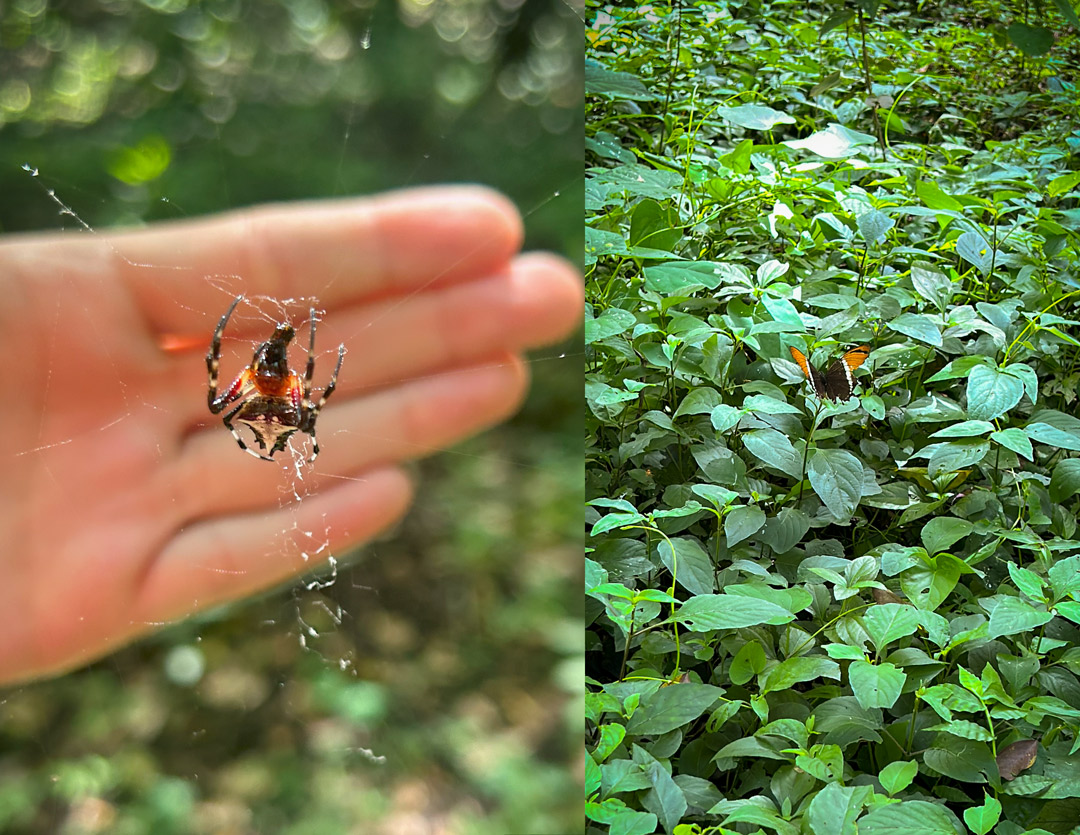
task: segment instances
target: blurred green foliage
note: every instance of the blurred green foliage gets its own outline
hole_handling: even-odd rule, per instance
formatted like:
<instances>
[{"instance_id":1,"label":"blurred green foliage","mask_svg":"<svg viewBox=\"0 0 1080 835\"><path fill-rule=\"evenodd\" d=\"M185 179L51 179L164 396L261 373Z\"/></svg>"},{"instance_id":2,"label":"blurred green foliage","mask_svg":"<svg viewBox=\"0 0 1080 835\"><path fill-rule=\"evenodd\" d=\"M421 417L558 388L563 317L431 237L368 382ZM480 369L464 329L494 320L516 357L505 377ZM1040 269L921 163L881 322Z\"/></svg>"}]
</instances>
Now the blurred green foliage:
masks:
<instances>
[{"instance_id":1,"label":"blurred green foliage","mask_svg":"<svg viewBox=\"0 0 1080 835\"><path fill-rule=\"evenodd\" d=\"M576 340L533 361L534 394L513 422L423 464L417 504L397 534L365 549L327 585L298 586L170 628L83 671L0 693L0 831L18 833L559 833L579 830L583 814L577 748L581 709L580 504L582 497L580 346ZM241 0L97 0L75 3L18 0L0 5L0 230L86 231L48 196L49 189L93 229L185 217L266 201L353 195L430 182L481 181L510 194L526 216L527 246L580 253L582 122L580 12L562 0L348 2Z\"/></svg>"}]
</instances>

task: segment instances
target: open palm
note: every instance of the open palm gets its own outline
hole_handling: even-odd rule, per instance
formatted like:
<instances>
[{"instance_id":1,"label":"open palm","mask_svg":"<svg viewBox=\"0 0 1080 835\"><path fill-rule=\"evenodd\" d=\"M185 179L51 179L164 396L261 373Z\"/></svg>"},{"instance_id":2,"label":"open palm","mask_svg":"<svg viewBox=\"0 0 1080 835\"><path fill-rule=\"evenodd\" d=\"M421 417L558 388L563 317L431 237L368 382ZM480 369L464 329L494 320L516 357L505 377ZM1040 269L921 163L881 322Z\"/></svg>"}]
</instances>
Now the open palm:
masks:
<instances>
[{"instance_id":1,"label":"open palm","mask_svg":"<svg viewBox=\"0 0 1080 835\"><path fill-rule=\"evenodd\" d=\"M520 219L506 200L481 188L452 187L395 193L367 200L269 207L109 236L85 234L17 237L0 245L0 346L9 361L0 459L6 465L0 529L0 682L67 669L99 656L156 626L276 583L326 558L308 536L313 529L331 552L366 540L401 516L412 494L399 462L437 450L509 415L521 400L527 380L518 351L564 337L579 321L581 291L574 269L551 255L520 255ZM217 321L237 293L247 297L231 318L222 356L222 386L251 360L251 350L273 330L275 299L319 299L315 387L327 384L341 342L348 351L336 392L317 422L321 455L311 469L299 469L287 453L268 463L245 454L206 406L206 349ZM302 327L293 367L302 366L307 330ZM292 498L300 477L306 498Z\"/></svg>"}]
</instances>

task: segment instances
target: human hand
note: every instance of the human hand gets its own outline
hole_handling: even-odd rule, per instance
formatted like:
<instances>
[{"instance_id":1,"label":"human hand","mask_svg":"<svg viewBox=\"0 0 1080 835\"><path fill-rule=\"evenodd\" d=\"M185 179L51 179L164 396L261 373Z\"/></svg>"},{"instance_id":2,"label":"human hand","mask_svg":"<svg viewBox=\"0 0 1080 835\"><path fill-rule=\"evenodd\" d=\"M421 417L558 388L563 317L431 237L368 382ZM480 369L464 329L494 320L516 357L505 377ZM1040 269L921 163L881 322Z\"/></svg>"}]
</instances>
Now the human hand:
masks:
<instances>
[{"instance_id":1,"label":"human hand","mask_svg":"<svg viewBox=\"0 0 1080 835\"><path fill-rule=\"evenodd\" d=\"M273 585L315 566L304 531L326 531L321 559L369 539L403 515L412 494L400 462L437 450L506 417L521 401L527 384L521 350L558 340L580 322L581 288L575 269L551 255L520 255L520 219L503 197L473 186L402 191L374 198L261 208L116 234L35 235L11 238L0 244L0 344L7 359L7 399L0 450L6 473L0 491L0 683L53 673L87 662L160 625ZM269 464L244 453L207 406L206 350L220 316L238 293L247 296L228 323L219 385L225 387L274 328L258 298L318 297L316 395L329 379L339 342L348 350L335 394L317 420L321 455L303 475L304 501L290 500L297 466L286 451ZM300 328L291 365L302 372L307 330Z\"/></svg>"}]
</instances>

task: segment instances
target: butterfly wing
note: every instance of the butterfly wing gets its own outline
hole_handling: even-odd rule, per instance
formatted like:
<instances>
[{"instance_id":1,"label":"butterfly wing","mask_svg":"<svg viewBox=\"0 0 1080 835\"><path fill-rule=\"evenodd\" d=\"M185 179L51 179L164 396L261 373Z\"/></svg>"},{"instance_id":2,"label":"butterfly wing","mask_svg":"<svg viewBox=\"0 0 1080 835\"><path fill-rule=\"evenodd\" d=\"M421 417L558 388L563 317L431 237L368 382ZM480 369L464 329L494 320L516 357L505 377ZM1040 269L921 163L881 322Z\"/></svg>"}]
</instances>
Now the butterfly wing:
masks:
<instances>
[{"instance_id":1,"label":"butterfly wing","mask_svg":"<svg viewBox=\"0 0 1080 835\"><path fill-rule=\"evenodd\" d=\"M811 389L816 396L821 397L825 388L825 377L815 368L810 363L807 357L795 347L789 347L789 350L794 360L798 365L810 383Z\"/></svg>"},{"instance_id":2,"label":"butterfly wing","mask_svg":"<svg viewBox=\"0 0 1080 835\"><path fill-rule=\"evenodd\" d=\"M846 400L851 397L855 384L854 371L865 362L870 352L869 346L861 345L847 351L829 367L824 376L824 382L823 386L824 396L834 400Z\"/></svg>"}]
</instances>

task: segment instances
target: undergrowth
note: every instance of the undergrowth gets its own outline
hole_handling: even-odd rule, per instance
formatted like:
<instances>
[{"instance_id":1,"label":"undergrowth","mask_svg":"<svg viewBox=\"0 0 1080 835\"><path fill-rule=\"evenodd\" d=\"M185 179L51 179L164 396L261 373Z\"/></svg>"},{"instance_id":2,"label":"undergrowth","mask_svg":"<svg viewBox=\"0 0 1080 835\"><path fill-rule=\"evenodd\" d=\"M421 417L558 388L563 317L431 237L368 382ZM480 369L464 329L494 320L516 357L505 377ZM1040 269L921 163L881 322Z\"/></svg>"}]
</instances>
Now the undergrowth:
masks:
<instances>
[{"instance_id":1,"label":"undergrowth","mask_svg":"<svg viewBox=\"0 0 1080 835\"><path fill-rule=\"evenodd\" d=\"M803 835L1080 833L1080 547L1076 517L1080 487L1080 422L1077 418L1080 189L1076 15L1063 0L1041 8L982 3L930 8L783 2L593 6L589 11L587 66L587 546L587 813L592 833L769 833ZM794 346L825 371L847 348L870 346L850 400L819 400L791 356Z\"/></svg>"}]
</instances>

